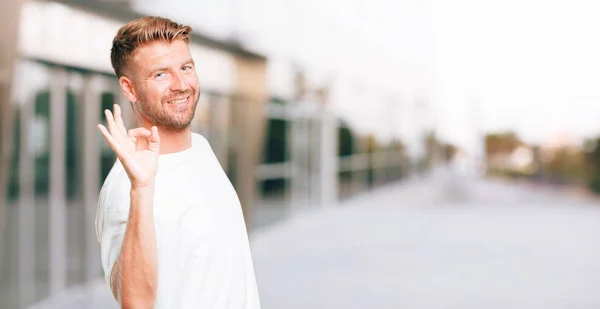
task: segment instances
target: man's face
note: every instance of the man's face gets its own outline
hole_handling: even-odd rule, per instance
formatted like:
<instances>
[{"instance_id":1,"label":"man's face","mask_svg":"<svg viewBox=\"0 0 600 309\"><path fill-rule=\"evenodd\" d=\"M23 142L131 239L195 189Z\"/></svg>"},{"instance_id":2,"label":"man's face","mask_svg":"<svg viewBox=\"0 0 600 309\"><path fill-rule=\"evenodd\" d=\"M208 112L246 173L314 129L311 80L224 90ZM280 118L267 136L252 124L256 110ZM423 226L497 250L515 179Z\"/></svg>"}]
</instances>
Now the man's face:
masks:
<instances>
[{"instance_id":1,"label":"man's face","mask_svg":"<svg viewBox=\"0 0 600 309\"><path fill-rule=\"evenodd\" d=\"M187 43L182 40L176 40L171 43L165 42L154 42L137 48L130 63L130 75L133 83L136 100L135 105L140 114L147 120L161 129L178 132L187 128L193 119L198 101L200 92L194 63L189 51Z\"/></svg>"}]
</instances>

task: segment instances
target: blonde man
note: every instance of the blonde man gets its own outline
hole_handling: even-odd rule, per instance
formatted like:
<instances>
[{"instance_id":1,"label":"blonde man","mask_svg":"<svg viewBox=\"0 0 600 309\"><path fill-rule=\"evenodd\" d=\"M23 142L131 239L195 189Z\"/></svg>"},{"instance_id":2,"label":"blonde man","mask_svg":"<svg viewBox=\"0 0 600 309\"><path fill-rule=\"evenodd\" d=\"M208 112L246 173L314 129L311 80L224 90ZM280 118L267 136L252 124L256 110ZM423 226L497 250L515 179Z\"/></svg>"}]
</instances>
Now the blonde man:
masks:
<instances>
[{"instance_id":1,"label":"blonde man","mask_svg":"<svg viewBox=\"0 0 600 309\"><path fill-rule=\"evenodd\" d=\"M114 39L111 51L111 61L122 91L130 102L139 126L128 131L124 126L119 106L115 105L113 112L106 110L107 127L97 126L118 158L102 186L99 198L96 220L96 230L101 248L101 260L107 282L122 308L150 308L173 309L188 308L259 309L260 304L246 228L238 197L205 138L191 131L190 124L193 118L200 93L195 64L189 50L190 27L159 17L146 17L128 23L121 28Z\"/></svg>"}]
</instances>

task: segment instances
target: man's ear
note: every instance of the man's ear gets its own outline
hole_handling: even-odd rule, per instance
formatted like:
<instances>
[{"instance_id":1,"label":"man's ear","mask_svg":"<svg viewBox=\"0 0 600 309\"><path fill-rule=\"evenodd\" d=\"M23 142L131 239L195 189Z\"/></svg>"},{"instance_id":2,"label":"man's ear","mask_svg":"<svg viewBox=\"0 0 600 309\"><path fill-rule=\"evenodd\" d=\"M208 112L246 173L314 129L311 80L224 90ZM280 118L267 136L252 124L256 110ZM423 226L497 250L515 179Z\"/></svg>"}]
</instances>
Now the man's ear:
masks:
<instances>
[{"instance_id":1,"label":"man's ear","mask_svg":"<svg viewBox=\"0 0 600 309\"><path fill-rule=\"evenodd\" d=\"M130 102L137 102L137 97L136 90L133 83L129 78L125 76L121 76L119 79L119 83L122 91L123 93Z\"/></svg>"}]
</instances>

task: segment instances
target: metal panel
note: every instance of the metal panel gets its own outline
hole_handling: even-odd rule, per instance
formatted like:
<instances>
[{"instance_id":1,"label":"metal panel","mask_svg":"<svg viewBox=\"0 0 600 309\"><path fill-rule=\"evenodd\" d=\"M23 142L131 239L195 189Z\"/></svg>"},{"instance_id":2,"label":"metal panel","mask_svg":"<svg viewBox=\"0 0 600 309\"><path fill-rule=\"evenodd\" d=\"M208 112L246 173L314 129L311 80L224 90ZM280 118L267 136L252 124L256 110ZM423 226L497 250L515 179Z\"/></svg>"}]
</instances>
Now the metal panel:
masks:
<instances>
[{"instance_id":1,"label":"metal panel","mask_svg":"<svg viewBox=\"0 0 600 309\"><path fill-rule=\"evenodd\" d=\"M319 204L322 207L331 207L337 205L337 193L339 189L338 166L338 159L337 155L338 149L338 141L337 132L339 124L336 117L328 113L323 113L320 124L319 137L319 144L316 150L319 154L319 169L320 197Z\"/></svg>"},{"instance_id":2,"label":"metal panel","mask_svg":"<svg viewBox=\"0 0 600 309\"><path fill-rule=\"evenodd\" d=\"M50 269L50 296L56 295L66 288L66 210L65 187L65 163L66 99L67 72L61 68L54 68L52 71L51 88L50 109L50 129L51 133L50 152L50 181L49 204L49 214L50 220L49 229L50 245L49 249L50 253L49 261Z\"/></svg>"},{"instance_id":3,"label":"metal panel","mask_svg":"<svg viewBox=\"0 0 600 309\"><path fill-rule=\"evenodd\" d=\"M122 114L122 118L126 129L129 129L138 127L138 124L134 114L132 105L130 101L125 97L117 86L115 86L116 90L115 99L115 103L119 104L121 108ZM98 117L96 117L94 121L97 121ZM111 112L113 108L111 105Z\"/></svg>"},{"instance_id":4,"label":"metal panel","mask_svg":"<svg viewBox=\"0 0 600 309\"><path fill-rule=\"evenodd\" d=\"M31 126L33 122L34 101L29 101L21 106L20 115L20 143L21 147L19 161L19 185L20 191L19 195L18 226L18 253L19 261L18 265L19 281L19 302L22 307L31 303L35 298L35 229L31 228L35 226L35 194L34 189L35 161L31 138Z\"/></svg>"},{"instance_id":5,"label":"metal panel","mask_svg":"<svg viewBox=\"0 0 600 309\"><path fill-rule=\"evenodd\" d=\"M292 166L290 161L286 161L284 162L264 164L261 164L256 167L255 173L257 181L262 181L271 179L288 178L293 177L294 173Z\"/></svg>"},{"instance_id":6,"label":"metal panel","mask_svg":"<svg viewBox=\"0 0 600 309\"><path fill-rule=\"evenodd\" d=\"M9 167L13 148L13 106L11 100L14 60L15 61L20 12L22 4L22 0L2 0L0 12L0 17L3 29L0 33L0 236L0 270L4 265L5 225L7 198L7 191L9 179Z\"/></svg>"},{"instance_id":7,"label":"metal panel","mask_svg":"<svg viewBox=\"0 0 600 309\"><path fill-rule=\"evenodd\" d=\"M81 111L83 120L82 135L83 150L82 154L83 160L83 194L84 216L85 236L85 278L86 282L90 282L95 279L100 275L98 271L100 263L99 258L100 253L95 231L94 226L99 189L100 173L100 152L96 125L98 121L100 108L100 92L97 85L101 83L98 76L86 76L84 83L84 91Z\"/></svg>"}]
</instances>

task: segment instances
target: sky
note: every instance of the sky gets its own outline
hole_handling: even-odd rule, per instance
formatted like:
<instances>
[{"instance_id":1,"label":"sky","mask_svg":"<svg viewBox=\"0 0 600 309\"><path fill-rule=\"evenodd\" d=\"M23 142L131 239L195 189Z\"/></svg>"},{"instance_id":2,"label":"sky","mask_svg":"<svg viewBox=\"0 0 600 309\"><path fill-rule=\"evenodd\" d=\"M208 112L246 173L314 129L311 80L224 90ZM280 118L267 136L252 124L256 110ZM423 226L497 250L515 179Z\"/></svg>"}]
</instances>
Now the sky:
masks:
<instances>
[{"instance_id":1,"label":"sky","mask_svg":"<svg viewBox=\"0 0 600 309\"><path fill-rule=\"evenodd\" d=\"M596 1L554 1L520 0L491 1L458 0L454 1L439 1L437 7L438 50L437 65L439 110L445 114L438 128L456 140L466 140L464 125L458 121L471 110L482 130L514 130L528 142L543 143L559 134L570 134L574 139L600 134L600 46L598 38L600 3Z\"/></svg>"},{"instance_id":2,"label":"sky","mask_svg":"<svg viewBox=\"0 0 600 309\"><path fill-rule=\"evenodd\" d=\"M299 59L308 64L315 74L325 78L330 73L319 69L330 66L351 76L377 76L368 87L384 90L413 82L413 72L424 72L434 85L428 93L434 115L428 120L434 122L439 136L470 151L479 149L481 140L475 132L513 130L529 143L545 143L558 134L567 134L576 139L600 134L600 52L599 28L600 2L580 0L563 1L521 0L488 1L478 0L375 0L371 1L359 0L255 0L199 1L173 0L166 5L162 0L138 0L148 4L154 2L161 12L170 10L185 22L191 22L203 31L224 38L234 30L240 32L251 47L261 50L274 58ZM381 118L388 110L382 105L367 108L348 103L337 108L362 130L388 135L390 128L381 126ZM414 106L401 102L395 109L398 122L397 130L414 135ZM182 12L178 3L190 5L195 8Z\"/></svg>"}]
</instances>

